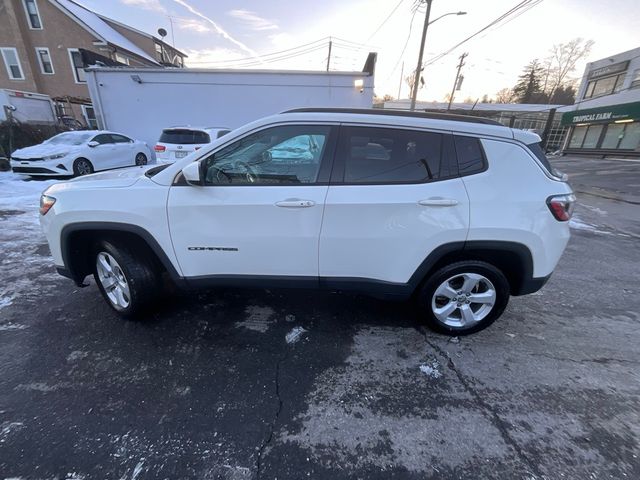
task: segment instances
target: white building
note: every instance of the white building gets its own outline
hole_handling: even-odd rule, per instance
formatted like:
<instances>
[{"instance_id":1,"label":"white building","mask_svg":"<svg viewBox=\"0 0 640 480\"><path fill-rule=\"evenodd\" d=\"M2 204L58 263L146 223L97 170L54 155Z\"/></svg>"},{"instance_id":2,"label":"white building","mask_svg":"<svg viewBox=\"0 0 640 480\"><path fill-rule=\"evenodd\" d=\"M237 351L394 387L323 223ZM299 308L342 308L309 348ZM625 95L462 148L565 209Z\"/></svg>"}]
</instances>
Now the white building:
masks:
<instances>
[{"instance_id":1,"label":"white building","mask_svg":"<svg viewBox=\"0 0 640 480\"><path fill-rule=\"evenodd\" d=\"M587 64L576 98L576 104L563 108L562 125L570 127L563 153L573 153L604 156L608 155L640 157L640 47L632 50L618 54Z\"/></svg>"}]
</instances>

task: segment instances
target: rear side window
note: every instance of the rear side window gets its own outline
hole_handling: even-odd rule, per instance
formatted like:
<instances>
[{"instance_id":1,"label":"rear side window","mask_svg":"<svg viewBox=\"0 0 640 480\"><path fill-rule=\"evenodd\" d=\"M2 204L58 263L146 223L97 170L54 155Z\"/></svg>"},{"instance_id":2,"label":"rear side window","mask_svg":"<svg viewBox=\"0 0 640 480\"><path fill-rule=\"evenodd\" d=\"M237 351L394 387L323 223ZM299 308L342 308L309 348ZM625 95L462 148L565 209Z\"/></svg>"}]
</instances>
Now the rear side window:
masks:
<instances>
[{"instance_id":1,"label":"rear side window","mask_svg":"<svg viewBox=\"0 0 640 480\"><path fill-rule=\"evenodd\" d=\"M538 143L528 144L527 147L529 150L542 164L549 173L554 174L554 170L550 164L540 144Z\"/></svg>"},{"instance_id":2,"label":"rear side window","mask_svg":"<svg viewBox=\"0 0 640 480\"><path fill-rule=\"evenodd\" d=\"M229 133L231 131L229 130L220 130L217 134L217 138L221 138L223 136Z\"/></svg>"},{"instance_id":3,"label":"rear side window","mask_svg":"<svg viewBox=\"0 0 640 480\"><path fill-rule=\"evenodd\" d=\"M111 134L111 136L115 143L130 143L131 141L131 139L122 135L116 134Z\"/></svg>"},{"instance_id":4,"label":"rear side window","mask_svg":"<svg viewBox=\"0 0 640 480\"><path fill-rule=\"evenodd\" d=\"M399 183L420 183L439 179L453 175L443 154L443 135L438 133L396 129L361 127L343 127L341 141L340 156L344 164L344 182L352 184Z\"/></svg>"},{"instance_id":5,"label":"rear side window","mask_svg":"<svg viewBox=\"0 0 640 480\"><path fill-rule=\"evenodd\" d=\"M487 165L485 156L479 139L474 137L458 136L454 136L454 140L458 163L459 175L468 175L478 173L484 171Z\"/></svg>"},{"instance_id":6,"label":"rear side window","mask_svg":"<svg viewBox=\"0 0 640 480\"><path fill-rule=\"evenodd\" d=\"M179 144L187 145L192 144L205 144L211 142L209 135L205 132L201 131L185 129L167 129L162 132L159 141L160 143Z\"/></svg>"}]
</instances>

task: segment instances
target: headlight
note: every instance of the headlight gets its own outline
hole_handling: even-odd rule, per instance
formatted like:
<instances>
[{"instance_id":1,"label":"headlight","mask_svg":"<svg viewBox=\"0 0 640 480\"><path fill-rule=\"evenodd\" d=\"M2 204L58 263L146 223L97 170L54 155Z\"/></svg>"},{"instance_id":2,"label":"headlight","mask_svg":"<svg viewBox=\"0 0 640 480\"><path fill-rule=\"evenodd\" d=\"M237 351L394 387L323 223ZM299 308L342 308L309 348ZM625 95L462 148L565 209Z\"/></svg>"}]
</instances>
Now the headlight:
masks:
<instances>
[{"instance_id":1,"label":"headlight","mask_svg":"<svg viewBox=\"0 0 640 480\"><path fill-rule=\"evenodd\" d=\"M62 158L69 154L67 153L69 152L63 152L65 153L54 154L56 155L45 156L44 158L48 160L53 160Z\"/></svg>"},{"instance_id":2,"label":"headlight","mask_svg":"<svg viewBox=\"0 0 640 480\"><path fill-rule=\"evenodd\" d=\"M55 203L56 199L53 197L46 195L42 194L40 200L40 215L45 215L51 208Z\"/></svg>"}]
</instances>

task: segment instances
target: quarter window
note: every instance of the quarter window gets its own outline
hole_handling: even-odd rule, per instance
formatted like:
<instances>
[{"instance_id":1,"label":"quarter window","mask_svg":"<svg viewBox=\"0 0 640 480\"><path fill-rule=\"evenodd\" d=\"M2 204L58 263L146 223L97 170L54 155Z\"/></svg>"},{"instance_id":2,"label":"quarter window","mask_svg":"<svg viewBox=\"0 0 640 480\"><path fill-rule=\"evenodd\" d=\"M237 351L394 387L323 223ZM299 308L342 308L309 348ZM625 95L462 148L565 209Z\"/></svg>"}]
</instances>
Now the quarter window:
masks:
<instances>
[{"instance_id":1,"label":"quarter window","mask_svg":"<svg viewBox=\"0 0 640 480\"><path fill-rule=\"evenodd\" d=\"M24 76L18 56L16 48L0 48L5 65L8 74L10 79L17 80L24 80Z\"/></svg>"},{"instance_id":2,"label":"quarter window","mask_svg":"<svg viewBox=\"0 0 640 480\"><path fill-rule=\"evenodd\" d=\"M37 47L36 51L41 72L44 74L53 74L54 71L49 50L48 48L44 48Z\"/></svg>"},{"instance_id":3,"label":"quarter window","mask_svg":"<svg viewBox=\"0 0 640 480\"><path fill-rule=\"evenodd\" d=\"M474 137L458 136L454 136L455 147L458 160L458 167L460 175L468 175L478 173L482 171L486 168L486 162L483 150L479 139Z\"/></svg>"},{"instance_id":4,"label":"quarter window","mask_svg":"<svg viewBox=\"0 0 640 480\"><path fill-rule=\"evenodd\" d=\"M23 0L23 2L29 25L31 29L42 29L42 24L39 13L37 5L36 0Z\"/></svg>"},{"instance_id":5,"label":"quarter window","mask_svg":"<svg viewBox=\"0 0 640 480\"><path fill-rule=\"evenodd\" d=\"M70 57L71 65L76 83L86 83L86 74L85 74L83 61L80 53L78 49L69 49L69 53Z\"/></svg>"},{"instance_id":6,"label":"quarter window","mask_svg":"<svg viewBox=\"0 0 640 480\"><path fill-rule=\"evenodd\" d=\"M342 131L340 156L344 163L344 182L351 184L406 183L420 183L447 177L452 175L443 153L443 134L410 130L364 127L344 127Z\"/></svg>"},{"instance_id":7,"label":"quarter window","mask_svg":"<svg viewBox=\"0 0 640 480\"><path fill-rule=\"evenodd\" d=\"M316 182L331 129L329 126L280 126L259 131L229 145L204 160L205 184L210 185L294 185L311 184Z\"/></svg>"}]
</instances>

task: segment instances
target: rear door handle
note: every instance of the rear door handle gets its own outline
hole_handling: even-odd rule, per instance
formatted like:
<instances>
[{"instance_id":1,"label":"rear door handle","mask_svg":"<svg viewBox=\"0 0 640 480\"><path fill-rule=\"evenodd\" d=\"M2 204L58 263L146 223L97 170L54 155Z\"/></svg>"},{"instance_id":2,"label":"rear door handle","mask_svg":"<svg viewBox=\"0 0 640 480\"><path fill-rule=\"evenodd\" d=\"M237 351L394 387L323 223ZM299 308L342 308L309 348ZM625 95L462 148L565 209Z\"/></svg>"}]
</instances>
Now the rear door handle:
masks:
<instances>
[{"instance_id":1,"label":"rear door handle","mask_svg":"<svg viewBox=\"0 0 640 480\"><path fill-rule=\"evenodd\" d=\"M418 204L424 206L454 206L458 204L458 201L454 199L438 198L431 198L418 201Z\"/></svg>"},{"instance_id":2,"label":"rear door handle","mask_svg":"<svg viewBox=\"0 0 640 480\"><path fill-rule=\"evenodd\" d=\"M311 200L293 199L286 199L288 200L279 201L275 203L276 206L286 208L306 208L314 206L315 202Z\"/></svg>"}]
</instances>

